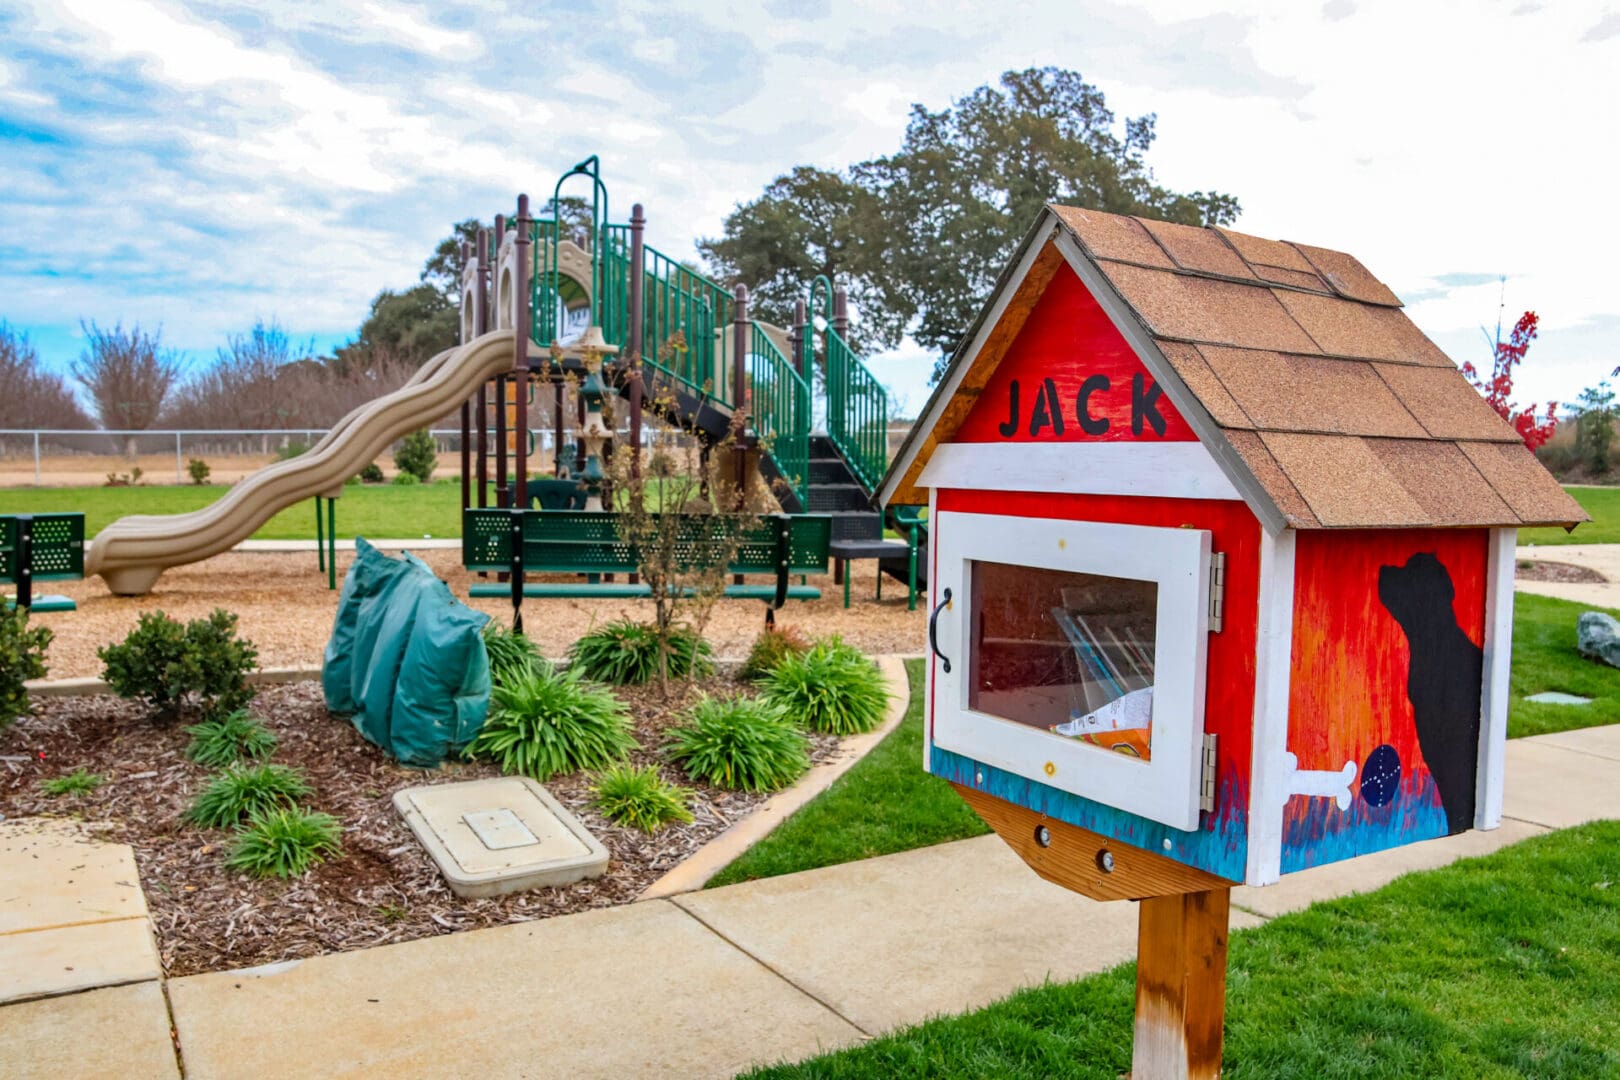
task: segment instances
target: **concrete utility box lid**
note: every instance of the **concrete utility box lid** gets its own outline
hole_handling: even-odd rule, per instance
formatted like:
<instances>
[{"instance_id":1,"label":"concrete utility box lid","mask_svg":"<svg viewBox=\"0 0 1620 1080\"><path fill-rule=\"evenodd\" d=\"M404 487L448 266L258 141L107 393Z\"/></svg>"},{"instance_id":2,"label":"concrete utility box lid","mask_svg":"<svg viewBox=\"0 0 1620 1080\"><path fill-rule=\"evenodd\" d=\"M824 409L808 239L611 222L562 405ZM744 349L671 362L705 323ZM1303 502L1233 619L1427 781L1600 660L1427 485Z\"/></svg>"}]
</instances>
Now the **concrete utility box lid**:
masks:
<instances>
[{"instance_id":1,"label":"concrete utility box lid","mask_svg":"<svg viewBox=\"0 0 1620 1080\"><path fill-rule=\"evenodd\" d=\"M560 885L604 874L610 857L605 847L539 783L527 777L506 777L403 789L394 795L394 805L441 870L455 894L465 897L484 897L547 886Z\"/></svg>"}]
</instances>

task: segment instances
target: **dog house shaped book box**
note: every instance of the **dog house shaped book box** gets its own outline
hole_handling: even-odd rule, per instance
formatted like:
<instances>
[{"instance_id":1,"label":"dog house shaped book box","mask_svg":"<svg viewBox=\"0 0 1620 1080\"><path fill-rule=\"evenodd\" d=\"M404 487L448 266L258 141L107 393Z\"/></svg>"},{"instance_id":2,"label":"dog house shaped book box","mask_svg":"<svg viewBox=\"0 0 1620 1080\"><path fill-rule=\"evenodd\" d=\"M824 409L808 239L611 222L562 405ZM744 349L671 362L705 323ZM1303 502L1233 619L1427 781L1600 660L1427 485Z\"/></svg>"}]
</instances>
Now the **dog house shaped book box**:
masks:
<instances>
[{"instance_id":1,"label":"dog house shaped book box","mask_svg":"<svg viewBox=\"0 0 1620 1080\"><path fill-rule=\"evenodd\" d=\"M1039 873L1098 898L1142 897L1272 883L1292 871L1500 822L1516 528L1574 524L1587 518L1444 354L1402 313L1400 300L1351 255L1241 234L1053 206L1042 211L884 479L883 502L929 506L928 586L931 596L925 767L949 780Z\"/></svg>"}]
</instances>

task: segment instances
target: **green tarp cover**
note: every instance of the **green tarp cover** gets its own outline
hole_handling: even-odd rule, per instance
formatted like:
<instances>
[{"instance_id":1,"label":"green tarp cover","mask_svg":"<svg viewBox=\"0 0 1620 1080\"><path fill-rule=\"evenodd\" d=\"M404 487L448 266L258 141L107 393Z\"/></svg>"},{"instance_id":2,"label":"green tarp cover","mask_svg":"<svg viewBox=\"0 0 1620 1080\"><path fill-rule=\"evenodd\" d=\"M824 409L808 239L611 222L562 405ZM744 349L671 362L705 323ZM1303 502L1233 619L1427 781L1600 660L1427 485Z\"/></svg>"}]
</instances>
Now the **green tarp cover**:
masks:
<instances>
[{"instance_id":1,"label":"green tarp cover","mask_svg":"<svg viewBox=\"0 0 1620 1080\"><path fill-rule=\"evenodd\" d=\"M486 718L491 687L487 656L480 634L489 617L462 605L424 562L407 553L400 558L386 556L361 538L356 541L356 557L346 575L331 638L325 651L322 683L328 710L349 716L360 734L408 766L433 767L462 749L478 733Z\"/></svg>"}]
</instances>

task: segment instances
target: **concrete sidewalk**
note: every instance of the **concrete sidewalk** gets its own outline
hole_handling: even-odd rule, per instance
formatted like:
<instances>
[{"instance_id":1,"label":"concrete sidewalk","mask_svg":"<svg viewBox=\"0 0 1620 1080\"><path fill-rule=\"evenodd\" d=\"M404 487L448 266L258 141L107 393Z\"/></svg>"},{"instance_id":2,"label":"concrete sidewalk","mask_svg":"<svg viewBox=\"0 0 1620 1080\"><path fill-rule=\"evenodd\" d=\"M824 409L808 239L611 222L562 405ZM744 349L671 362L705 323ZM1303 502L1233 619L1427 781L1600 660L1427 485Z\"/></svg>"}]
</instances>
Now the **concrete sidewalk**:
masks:
<instances>
[{"instance_id":1,"label":"concrete sidewalk","mask_svg":"<svg viewBox=\"0 0 1620 1080\"><path fill-rule=\"evenodd\" d=\"M247 970L180 978L166 984L186 1076L515 1077L730 1076L756 1062L798 1059L937 1015L980 1007L1021 987L1101 971L1135 954L1135 906L1092 902L1039 880L993 835L795 875L610 909ZM1514 741L1508 747L1507 819L1501 829L1430 842L1291 876L1275 887L1234 891L1233 927L1246 928L1325 898L1376 888L1409 871L1432 868L1558 828L1620 815L1620 725ZM41 1025L59 1034L124 1017L153 1019L162 994L138 1002L127 987L0 1008L0 1060L10 1066L47 1043ZM41 1074L174 1076L173 1071L144 1071L132 1055L125 1068L109 1070L90 1039L74 1036L68 1043L83 1059L54 1056ZM941 949L941 927L951 928L951 946Z\"/></svg>"},{"instance_id":2,"label":"concrete sidewalk","mask_svg":"<svg viewBox=\"0 0 1620 1080\"><path fill-rule=\"evenodd\" d=\"M1578 544L1574 545L1537 545L1521 546L1516 549L1516 559L1521 562L1547 562L1571 564L1595 571L1608 580L1601 583L1534 582L1520 579L1515 582L1516 590L1597 606L1620 609L1620 544Z\"/></svg>"}]
</instances>

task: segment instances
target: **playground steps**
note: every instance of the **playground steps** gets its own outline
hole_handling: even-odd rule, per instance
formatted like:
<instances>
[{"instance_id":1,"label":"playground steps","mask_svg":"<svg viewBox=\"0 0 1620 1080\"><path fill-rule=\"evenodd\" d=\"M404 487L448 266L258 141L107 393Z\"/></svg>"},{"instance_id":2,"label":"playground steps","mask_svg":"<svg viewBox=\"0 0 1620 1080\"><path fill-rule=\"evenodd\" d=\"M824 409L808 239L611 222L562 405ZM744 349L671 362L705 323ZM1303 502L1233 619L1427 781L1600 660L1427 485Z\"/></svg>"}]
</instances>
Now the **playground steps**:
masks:
<instances>
[{"instance_id":1,"label":"playground steps","mask_svg":"<svg viewBox=\"0 0 1620 1080\"><path fill-rule=\"evenodd\" d=\"M837 541L881 540L883 533L883 515L872 508L868 494L832 440L824 434L812 434L810 441L810 468L811 482L807 492L811 511L829 515L833 522L832 540Z\"/></svg>"}]
</instances>

